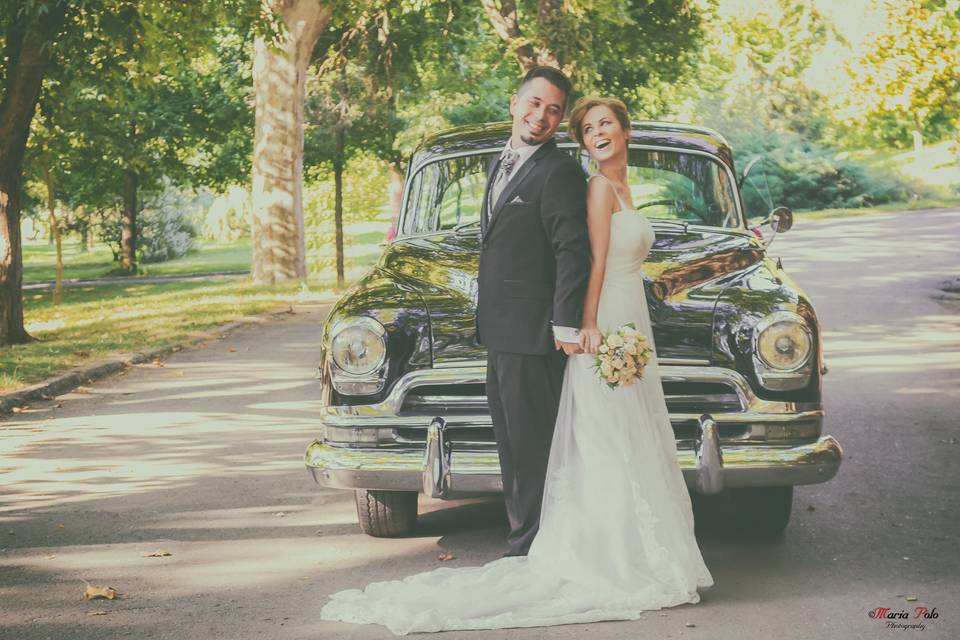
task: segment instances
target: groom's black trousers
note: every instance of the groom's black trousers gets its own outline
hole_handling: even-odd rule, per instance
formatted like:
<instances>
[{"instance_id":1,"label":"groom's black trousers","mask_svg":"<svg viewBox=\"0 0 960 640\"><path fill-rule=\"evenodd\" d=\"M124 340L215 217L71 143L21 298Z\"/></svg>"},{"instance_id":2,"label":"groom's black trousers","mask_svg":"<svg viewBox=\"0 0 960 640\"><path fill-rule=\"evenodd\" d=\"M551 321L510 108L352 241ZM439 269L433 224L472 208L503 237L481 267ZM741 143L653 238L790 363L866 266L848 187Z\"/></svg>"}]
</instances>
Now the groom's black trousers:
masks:
<instances>
[{"instance_id":1,"label":"groom's black trousers","mask_svg":"<svg viewBox=\"0 0 960 640\"><path fill-rule=\"evenodd\" d=\"M486 391L497 443L503 483L503 490L510 531L507 538L510 554L526 554L538 530L546 471L562 385L566 356L561 350L547 355L532 355L504 352L488 351Z\"/></svg>"}]
</instances>

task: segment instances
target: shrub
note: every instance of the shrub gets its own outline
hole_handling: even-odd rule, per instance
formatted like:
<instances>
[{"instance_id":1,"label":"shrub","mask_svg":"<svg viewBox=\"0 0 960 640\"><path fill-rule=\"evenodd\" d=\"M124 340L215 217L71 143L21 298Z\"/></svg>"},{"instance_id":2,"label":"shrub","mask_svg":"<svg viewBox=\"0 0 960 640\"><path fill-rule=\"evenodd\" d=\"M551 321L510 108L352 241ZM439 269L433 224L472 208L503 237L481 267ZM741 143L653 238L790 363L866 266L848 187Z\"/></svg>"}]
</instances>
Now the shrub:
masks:
<instances>
[{"instance_id":1,"label":"shrub","mask_svg":"<svg viewBox=\"0 0 960 640\"><path fill-rule=\"evenodd\" d=\"M784 205L796 210L835 208L855 208L905 200L925 194L923 189L890 172L874 169L848 158L838 149L819 143L811 142L794 133L771 131L753 130L728 136L734 149L736 165L741 172L751 160L759 156L763 159L757 163L742 186L744 204L750 217L765 216L773 206Z\"/></svg>"},{"instance_id":2,"label":"shrub","mask_svg":"<svg viewBox=\"0 0 960 640\"><path fill-rule=\"evenodd\" d=\"M145 208L140 215L140 232L138 252L138 262L143 263L157 263L184 256L192 247L196 235L196 230L176 204L165 203L155 208Z\"/></svg>"}]
</instances>

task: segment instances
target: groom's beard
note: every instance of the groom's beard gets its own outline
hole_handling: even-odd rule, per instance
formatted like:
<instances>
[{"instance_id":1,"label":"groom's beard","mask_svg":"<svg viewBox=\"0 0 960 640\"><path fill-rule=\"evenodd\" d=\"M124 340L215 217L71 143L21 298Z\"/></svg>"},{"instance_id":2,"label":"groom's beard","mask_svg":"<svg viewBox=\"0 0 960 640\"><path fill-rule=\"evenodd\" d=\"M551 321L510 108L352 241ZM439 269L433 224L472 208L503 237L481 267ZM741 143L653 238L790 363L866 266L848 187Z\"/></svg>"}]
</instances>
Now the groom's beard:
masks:
<instances>
[{"instance_id":1,"label":"groom's beard","mask_svg":"<svg viewBox=\"0 0 960 640\"><path fill-rule=\"evenodd\" d=\"M552 136L546 136L542 138L535 138L531 136L527 136L521 135L520 137L522 141L525 144L529 146L536 146L548 140Z\"/></svg>"}]
</instances>

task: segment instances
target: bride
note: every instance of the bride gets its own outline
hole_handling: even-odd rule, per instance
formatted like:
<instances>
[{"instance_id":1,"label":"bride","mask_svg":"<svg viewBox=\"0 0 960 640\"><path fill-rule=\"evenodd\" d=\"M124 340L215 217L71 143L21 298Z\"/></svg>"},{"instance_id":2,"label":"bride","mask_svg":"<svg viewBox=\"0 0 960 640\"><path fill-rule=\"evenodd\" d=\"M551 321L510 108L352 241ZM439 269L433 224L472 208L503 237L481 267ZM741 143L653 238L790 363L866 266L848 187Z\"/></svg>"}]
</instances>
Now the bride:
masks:
<instances>
[{"instance_id":1,"label":"bride","mask_svg":"<svg viewBox=\"0 0 960 640\"><path fill-rule=\"evenodd\" d=\"M321 612L322 619L385 625L398 636L413 632L541 626L638 618L645 611L700 601L699 589L714 585L695 539L691 503L676 457L676 445L663 394L655 355L646 366L641 380L610 390L593 369L594 355L604 335L631 321L654 347L641 266L655 239L651 223L633 208L627 181L627 159L630 123L626 105L614 98L589 97L578 100L570 116L569 131L600 167L588 183L588 226L593 259L586 297L581 342L584 353L568 357L548 465L539 530L527 556L504 557L480 567L439 568L397 581L380 582L334 594Z\"/></svg>"}]
</instances>

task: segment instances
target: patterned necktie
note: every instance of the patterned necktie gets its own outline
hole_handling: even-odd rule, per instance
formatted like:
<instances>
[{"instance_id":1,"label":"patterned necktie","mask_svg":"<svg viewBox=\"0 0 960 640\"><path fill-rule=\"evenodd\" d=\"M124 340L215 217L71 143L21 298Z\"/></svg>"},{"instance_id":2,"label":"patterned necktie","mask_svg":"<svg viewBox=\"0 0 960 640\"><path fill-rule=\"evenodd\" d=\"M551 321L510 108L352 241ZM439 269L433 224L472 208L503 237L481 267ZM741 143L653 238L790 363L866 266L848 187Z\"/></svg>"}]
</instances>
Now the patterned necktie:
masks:
<instances>
[{"instance_id":1,"label":"patterned necktie","mask_svg":"<svg viewBox=\"0 0 960 640\"><path fill-rule=\"evenodd\" d=\"M515 165L519 157L519 153L510 149L507 149L502 153L500 166L491 193L491 201L488 210L488 220L492 215L493 209L507 183Z\"/></svg>"}]
</instances>

